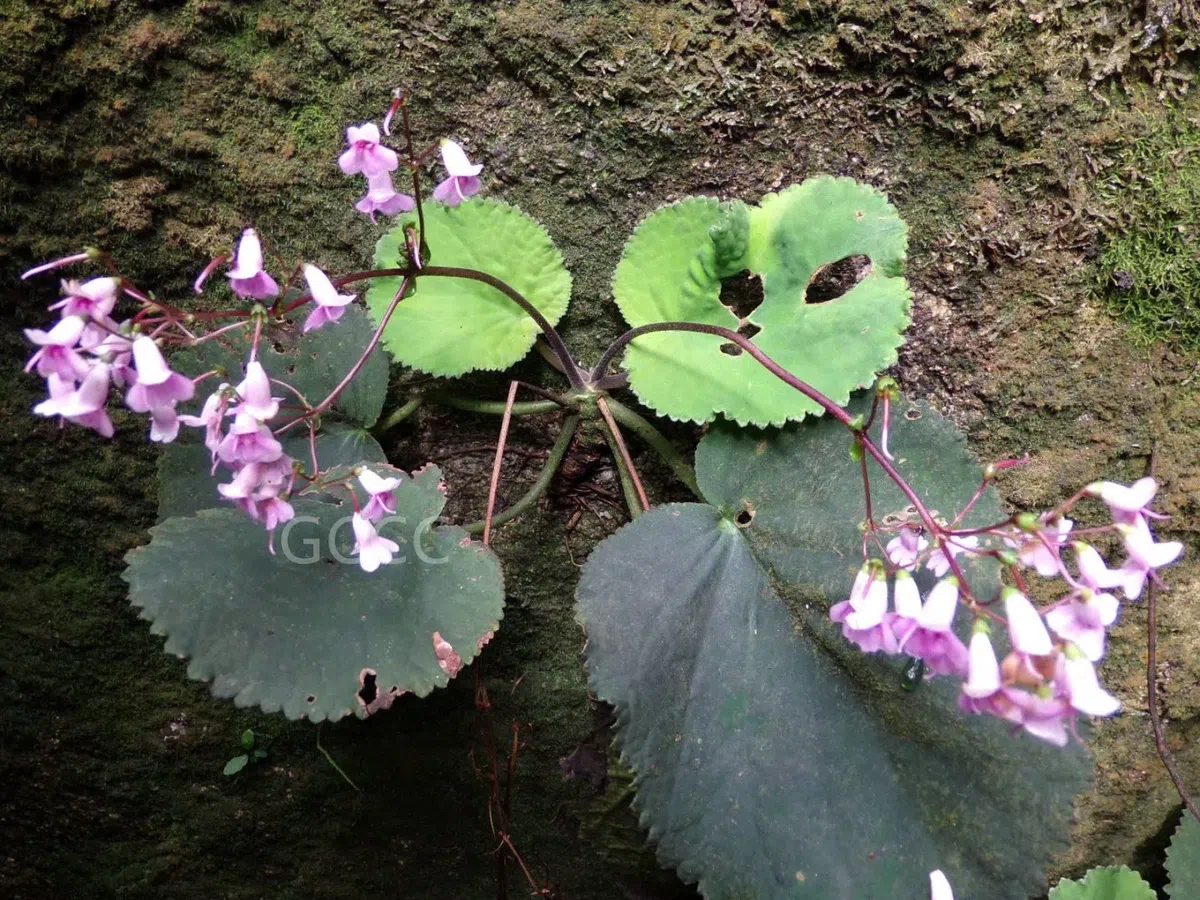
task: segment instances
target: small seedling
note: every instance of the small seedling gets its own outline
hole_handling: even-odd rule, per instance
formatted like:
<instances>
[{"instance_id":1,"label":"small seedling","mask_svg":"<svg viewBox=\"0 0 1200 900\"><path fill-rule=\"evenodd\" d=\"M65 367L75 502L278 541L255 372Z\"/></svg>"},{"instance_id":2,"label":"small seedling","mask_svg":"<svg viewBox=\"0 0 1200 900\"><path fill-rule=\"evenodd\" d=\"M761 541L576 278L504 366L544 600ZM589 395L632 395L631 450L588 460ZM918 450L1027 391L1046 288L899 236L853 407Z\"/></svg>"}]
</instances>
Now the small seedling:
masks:
<instances>
[{"instance_id":1,"label":"small seedling","mask_svg":"<svg viewBox=\"0 0 1200 900\"><path fill-rule=\"evenodd\" d=\"M245 752L230 759L226 764L222 773L227 776L233 776L240 772L251 762L262 762L268 755L266 748L258 746L258 738L252 729L246 729L242 734L240 739L241 747Z\"/></svg>"}]
</instances>

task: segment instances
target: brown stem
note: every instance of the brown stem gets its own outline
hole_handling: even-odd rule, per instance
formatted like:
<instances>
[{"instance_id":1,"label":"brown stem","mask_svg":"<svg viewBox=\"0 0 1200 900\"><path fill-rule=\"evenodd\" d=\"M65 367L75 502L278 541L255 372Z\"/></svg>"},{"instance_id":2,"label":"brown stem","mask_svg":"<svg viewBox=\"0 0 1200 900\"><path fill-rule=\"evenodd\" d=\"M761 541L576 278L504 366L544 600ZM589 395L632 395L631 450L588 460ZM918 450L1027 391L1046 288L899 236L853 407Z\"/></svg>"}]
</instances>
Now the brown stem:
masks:
<instances>
[{"instance_id":1,"label":"brown stem","mask_svg":"<svg viewBox=\"0 0 1200 900\"><path fill-rule=\"evenodd\" d=\"M1193 817L1200 821L1200 810L1185 784L1172 753L1167 745L1164 728L1158 709L1159 704L1157 678L1157 585L1152 579L1147 586L1147 675L1148 709L1157 752L1184 804ZM1157 446L1152 447L1148 475L1154 477L1157 461Z\"/></svg>"},{"instance_id":2,"label":"brown stem","mask_svg":"<svg viewBox=\"0 0 1200 900\"><path fill-rule=\"evenodd\" d=\"M515 380L511 382L506 401L506 405L501 424L500 433L491 478L487 503L482 541L486 547L490 542L492 521L503 459L504 450L511 420L513 406L519 385Z\"/></svg>"},{"instance_id":3,"label":"brown stem","mask_svg":"<svg viewBox=\"0 0 1200 900\"><path fill-rule=\"evenodd\" d=\"M597 400L597 405L613 438L632 481L639 501L644 511L648 511L651 507L639 476L631 458L621 432L611 413L605 397L601 395Z\"/></svg>"}]
</instances>

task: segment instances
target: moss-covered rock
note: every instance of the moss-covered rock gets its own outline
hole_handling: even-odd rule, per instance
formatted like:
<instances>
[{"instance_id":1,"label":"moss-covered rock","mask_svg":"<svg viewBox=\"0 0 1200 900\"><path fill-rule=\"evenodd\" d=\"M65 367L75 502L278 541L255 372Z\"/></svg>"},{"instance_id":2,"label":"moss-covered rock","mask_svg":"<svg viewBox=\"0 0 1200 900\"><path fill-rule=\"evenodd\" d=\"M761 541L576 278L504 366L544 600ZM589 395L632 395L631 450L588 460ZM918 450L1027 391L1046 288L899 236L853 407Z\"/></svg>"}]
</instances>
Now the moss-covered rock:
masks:
<instances>
[{"instance_id":1,"label":"moss-covered rock","mask_svg":"<svg viewBox=\"0 0 1200 900\"><path fill-rule=\"evenodd\" d=\"M489 734L504 748L520 725L510 833L535 880L565 898L674 897L684 889L647 868L622 807L628 772L602 780L607 718L587 697L571 595L578 560L621 520L612 473L597 435L584 435L568 474L538 510L498 534L511 595L502 630L479 664L425 702L400 702L386 715L325 729L321 741L364 791L355 794L317 752L315 729L212 701L129 610L118 575L124 550L142 540L154 513L154 456L132 416L112 443L26 416L40 385L22 373L20 329L43 324L54 278L22 286L14 275L31 262L96 243L112 249L126 273L165 296L183 298L198 267L252 220L281 256L345 270L367 263L379 230L350 209L361 188L334 166L344 124L378 117L396 85L409 89L421 142L450 132L486 165L486 191L513 201L548 225L576 280L565 333L586 362L621 328L607 285L624 237L647 210L689 192L749 198L817 172L851 175L887 190L911 225L915 322L898 371L909 393L931 397L967 426L982 456L1034 455L1002 485L1015 508L1047 506L1098 475L1139 476L1155 444L1174 535L1193 539L1200 517L1194 356L1158 345L1144 350L1089 297L1103 216L1131 177L1098 183L1095 166L1143 152L1133 136L1158 134L1195 115L1162 107L1195 79L1179 25L1155 31L1125 2L984 6L962 2L609 2L401 3L396 0L11 0L0 14L0 262L7 301L0 308L4 586L0 587L0 784L0 887L12 897L496 897L498 839L489 823ZM1061 867L1074 873L1095 862L1152 863L1153 840L1178 803L1155 755L1144 713L1144 610L1129 606L1104 671L1130 711L1096 730L1097 788L1080 803L1076 843ZM1200 786L1197 561L1191 552L1161 603L1160 691L1171 741L1191 782ZM386 450L401 466L438 461L452 483L451 512L473 518L482 506L494 421L425 410L388 437ZM269 763L226 779L220 771L245 727L274 736ZM516 425L512 446L530 452L549 446L553 419ZM1115 238L1162 240L1168 218L1130 218ZM504 492L511 500L534 475L521 455L505 467ZM641 454L656 501L676 497L663 469ZM480 376L465 389L497 397L504 381ZM518 867L505 868L511 897L526 889ZM519 369L526 378L551 380L535 357ZM491 712L477 710L475 679L487 688Z\"/></svg>"}]
</instances>

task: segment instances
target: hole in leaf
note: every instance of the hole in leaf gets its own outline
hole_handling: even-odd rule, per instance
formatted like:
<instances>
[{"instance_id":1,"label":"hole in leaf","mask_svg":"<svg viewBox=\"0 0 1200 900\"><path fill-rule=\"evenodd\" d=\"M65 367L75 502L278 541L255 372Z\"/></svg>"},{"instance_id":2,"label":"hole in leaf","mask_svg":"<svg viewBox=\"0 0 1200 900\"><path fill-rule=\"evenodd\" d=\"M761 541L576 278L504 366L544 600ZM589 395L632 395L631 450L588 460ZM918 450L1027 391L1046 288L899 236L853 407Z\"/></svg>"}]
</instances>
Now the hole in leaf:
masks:
<instances>
[{"instance_id":1,"label":"hole in leaf","mask_svg":"<svg viewBox=\"0 0 1200 900\"><path fill-rule=\"evenodd\" d=\"M725 279L722 283L719 301L728 308L739 319L743 319L760 306L763 301L763 288L761 279L744 274Z\"/></svg>"},{"instance_id":2,"label":"hole in leaf","mask_svg":"<svg viewBox=\"0 0 1200 900\"><path fill-rule=\"evenodd\" d=\"M291 375L295 375L295 365L289 365L286 369L287 374Z\"/></svg>"},{"instance_id":3,"label":"hole in leaf","mask_svg":"<svg viewBox=\"0 0 1200 900\"><path fill-rule=\"evenodd\" d=\"M747 322L741 325L737 330L738 334L748 339L752 339L757 334L761 331L760 327L751 323ZM743 351L741 347L731 342L727 342L720 345L719 350L729 356L739 356Z\"/></svg>"},{"instance_id":4,"label":"hole in leaf","mask_svg":"<svg viewBox=\"0 0 1200 900\"><path fill-rule=\"evenodd\" d=\"M282 354L285 352L285 348L282 342L277 340L273 342L272 346L275 352Z\"/></svg>"},{"instance_id":5,"label":"hole in leaf","mask_svg":"<svg viewBox=\"0 0 1200 900\"><path fill-rule=\"evenodd\" d=\"M754 516L754 510L746 503L743 509L736 514L734 518L735 524L740 528L745 528L749 526L753 520Z\"/></svg>"},{"instance_id":6,"label":"hole in leaf","mask_svg":"<svg viewBox=\"0 0 1200 900\"><path fill-rule=\"evenodd\" d=\"M922 413L916 409L911 409L905 412L904 416L906 420L915 421L921 419Z\"/></svg>"},{"instance_id":7,"label":"hole in leaf","mask_svg":"<svg viewBox=\"0 0 1200 900\"><path fill-rule=\"evenodd\" d=\"M316 699L315 695L309 695L307 696L306 701L311 704L311 703L315 703Z\"/></svg>"},{"instance_id":8,"label":"hole in leaf","mask_svg":"<svg viewBox=\"0 0 1200 900\"><path fill-rule=\"evenodd\" d=\"M806 292L806 302L813 304L829 302L842 296L864 279L870 273L872 265L869 256L860 254L846 257L822 267L815 272L808 285Z\"/></svg>"},{"instance_id":9,"label":"hole in leaf","mask_svg":"<svg viewBox=\"0 0 1200 900\"><path fill-rule=\"evenodd\" d=\"M378 694L376 682L376 672L369 669L364 669L360 676L361 685L360 689L357 693L359 698L367 706L374 702Z\"/></svg>"}]
</instances>

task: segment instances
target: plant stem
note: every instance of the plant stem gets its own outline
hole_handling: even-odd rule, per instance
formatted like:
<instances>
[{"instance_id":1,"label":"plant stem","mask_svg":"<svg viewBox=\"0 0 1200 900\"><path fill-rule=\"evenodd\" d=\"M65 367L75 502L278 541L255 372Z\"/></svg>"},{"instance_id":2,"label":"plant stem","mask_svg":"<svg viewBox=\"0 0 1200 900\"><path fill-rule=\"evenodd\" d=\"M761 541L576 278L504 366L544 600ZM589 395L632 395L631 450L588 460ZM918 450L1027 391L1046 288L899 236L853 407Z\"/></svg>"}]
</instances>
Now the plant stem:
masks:
<instances>
[{"instance_id":1,"label":"plant stem","mask_svg":"<svg viewBox=\"0 0 1200 900\"><path fill-rule=\"evenodd\" d=\"M504 415L506 406L505 402L484 400L456 395L455 394L429 394L425 399L437 404L476 413ZM513 403L512 415L534 415L559 411L564 407L556 401L544 400Z\"/></svg>"},{"instance_id":2,"label":"plant stem","mask_svg":"<svg viewBox=\"0 0 1200 900\"><path fill-rule=\"evenodd\" d=\"M492 517L492 527L504 524L534 505L549 486L569 447L579 424L580 418L577 414L566 418L556 440L536 481L526 493L512 506ZM482 534L485 524L482 520L462 526L468 534Z\"/></svg>"},{"instance_id":3,"label":"plant stem","mask_svg":"<svg viewBox=\"0 0 1200 900\"><path fill-rule=\"evenodd\" d=\"M419 395L412 398L390 414L382 423L376 425L372 430L377 435L387 431L406 420L423 405L424 397Z\"/></svg>"},{"instance_id":4,"label":"plant stem","mask_svg":"<svg viewBox=\"0 0 1200 900\"><path fill-rule=\"evenodd\" d=\"M636 518L642 511L640 501L622 457L611 433L606 427L603 432L613 457L619 477L623 495L631 520Z\"/></svg>"},{"instance_id":5,"label":"plant stem","mask_svg":"<svg viewBox=\"0 0 1200 900\"><path fill-rule=\"evenodd\" d=\"M581 390L585 388L585 376L573 359L561 337L541 312L517 290L501 280L487 273L469 268L428 266L421 268L411 266L403 268L386 268L352 273L333 279L332 284L338 288L354 282L384 277L401 277L412 279L421 276L462 278L486 284L498 290L515 303L538 324L562 366L563 370L574 389ZM311 301L311 294L304 294L284 307L284 312L289 312Z\"/></svg>"},{"instance_id":6,"label":"plant stem","mask_svg":"<svg viewBox=\"0 0 1200 900\"><path fill-rule=\"evenodd\" d=\"M600 395L597 399L597 405L601 412L607 428L615 443L635 490L643 511L647 511L651 508L650 504L619 427L614 420L605 397Z\"/></svg>"},{"instance_id":7,"label":"plant stem","mask_svg":"<svg viewBox=\"0 0 1200 900\"><path fill-rule=\"evenodd\" d=\"M518 382L514 380L510 385L501 425L489 488L482 540L485 546L490 544L492 521L503 460L504 449L507 439L512 413L512 409L519 386Z\"/></svg>"},{"instance_id":8,"label":"plant stem","mask_svg":"<svg viewBox=\"0 0 1200 900\"><path fill-rule=\"evenodd\" d=\"M657 430L651 423L635 411L609 396L607 402L613 416L617 421L639 437L656 452L682 483L699 499L704 499L698 484L694 469L662 433Z\"/></svg>"},{"instance_id":9,"label":"plant stem","mask_svg":"<svg viewBox=\"0 0 1200 900\"><path fill-rule=\"evenodd\" d=\"M411 279L406 277L402 281L366 348L350 370L324 400L300 417L276 430L274 434L279 435L298 422L319 415L332 405L341 392L357 375L377 345L384 329L398 305L405 297L411 284Z\"/></svg>"},{"instance_id":10,"label":"plant stem","mask_svg":"<svg viewBox=\"0 0 1200 900\"><path fill-rule=\"evenodd\" d=\"M716 336L737 345L775 376L816 403L830 415L850 430L861 442L862 446L904 494L915 509L923 524L933 538L940 542L944 541L943 531L920 498L868 435L854 427L852 418L846 411L820 392L785 369L743 335L725 327L689 322L661 322L638 327L628 331L616 339L604 353L591 373L592 380L603 376L618 353L631 341L642 335L658 332L677 331L700 333ZM961 567L947 549L946 555L951 571L967 591L967 581Z\"/></svg>"},{"instance_id":11,"label":"plant stem","mask_svg":"<svg viewBox=\"0 0 1200 900\"><path fill-rule=\"evenodd\" d=\"M317 736L317 748L322 754L326 760L343 779L356 791L362 793L361 789L355 783L342 769L322 745L320 738L321 727L319 725Z\"/></svg>"},{"instance_id":12,"label":"plant stem","mask_svg":"<svg viewBox=\"0 0 1200 900\"><path fill-rule=\"evenodd\" d=\"M1152 578L1147 585L1147 675L1148 709L1157 752L1179 795L1190 814L1200 822L1200 809L1188 790L1175 762L1173 755L1166 743L1165 734L1158 707L1157 668L1157 586ZM1157 445L1151 451L1148 475L1154 477L1157 466Z\"/></svg>"}]
</instances>

